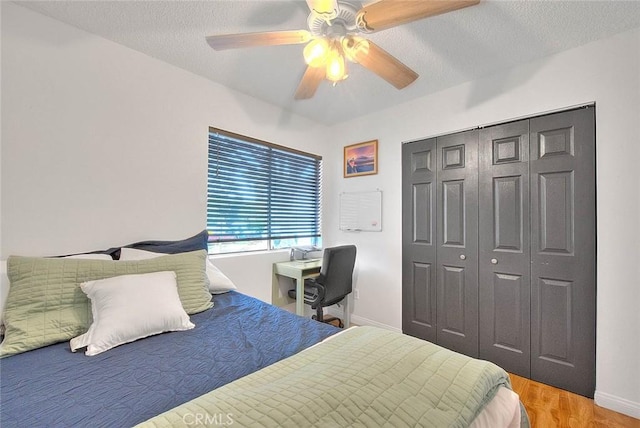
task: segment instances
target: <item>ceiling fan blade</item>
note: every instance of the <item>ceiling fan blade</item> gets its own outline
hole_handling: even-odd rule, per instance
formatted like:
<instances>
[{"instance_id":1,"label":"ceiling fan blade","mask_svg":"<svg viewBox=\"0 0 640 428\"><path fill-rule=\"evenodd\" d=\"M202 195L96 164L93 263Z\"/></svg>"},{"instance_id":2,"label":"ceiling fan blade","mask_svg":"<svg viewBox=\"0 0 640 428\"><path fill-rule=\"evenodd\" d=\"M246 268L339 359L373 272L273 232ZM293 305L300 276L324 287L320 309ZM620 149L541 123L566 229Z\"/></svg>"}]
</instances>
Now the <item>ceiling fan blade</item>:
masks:
<instances>
[{"instance_id":1,"label":"ceiling fan blade","mask_svg":"<svg viewBox=\"0 0 640 428\"><path fill-rule=\"evenodd\" d=\"M367 32L371 32L378 31L428 17L448 12L478 4L481 0L380 0L362 8L358 13L356 21L360 30Z\"/></svg>"},{"instance_id":2,"label":"ceiling fan blade","mask_svg":"<svg viewBox=\"0 0 640 428\"><path fill-rule=\"evenodd\" d=\"M210 36L206 37L207 42L214 50L220 50L249 47L262 46L280 45L299 44L308 42L311 38L311 34L305 30L292 30L290 31L262 32L237 34L219 35Z\"/></svg>"},{"instance_id":3,"label":"ceiling fan blade","mask_svg":"<svg viewBox=\"0 0 640 428\"><path fill-rule=\"evenodd\" d=\"M307 99L312 98L314 95L321 82L325 77L326 70L325 67L313 67L309 66L306 70L300 83L296 91L295 96L295 100Z\"/></svg>"},{"instance_id":4,"label":"ceiling fan blade","mask_svg":"<svg viewBox=\"0 0 640 428\"><path fill-rule=\"evenodd\" d=\"M361 41L361 47L354 49L353 54L355 61L376 74L394 86L398 89L402 89L410 84L417 79L419 75L396 58L369 40Z\"/></svg>"}]
</instances>

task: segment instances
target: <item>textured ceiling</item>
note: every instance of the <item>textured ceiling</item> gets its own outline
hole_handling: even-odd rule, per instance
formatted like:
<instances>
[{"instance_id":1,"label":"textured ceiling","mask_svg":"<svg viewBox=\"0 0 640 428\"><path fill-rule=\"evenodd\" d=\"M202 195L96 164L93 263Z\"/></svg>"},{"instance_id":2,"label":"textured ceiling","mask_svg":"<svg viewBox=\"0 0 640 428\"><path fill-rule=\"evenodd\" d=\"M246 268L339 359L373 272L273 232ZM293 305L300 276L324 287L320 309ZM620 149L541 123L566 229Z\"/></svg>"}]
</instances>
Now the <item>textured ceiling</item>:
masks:
<instances>
[{"instance_id":1,"label":"textured ceiling","mask_svg":"<svg viewBox=\"0 0 640 428\"><path fill-rule=\"evenodd\" d=\"M305 0L273 1L218 0L213 1L19 1L15 3L136 50L277 106L323 123L346 120L401 103L507 68L640 26L640 1L483 1L478 5L401 26L370 35L370 39L420 74L417 81L400 91L359 65L350 64L349 78L335 86L323 81L314 98L294 102L293 95L306 67L302 58L303 45L260 47L223 51L213 51L204 40L207 35L242 32L305 29L308 10Z\"/></svg>"}]
</instances>

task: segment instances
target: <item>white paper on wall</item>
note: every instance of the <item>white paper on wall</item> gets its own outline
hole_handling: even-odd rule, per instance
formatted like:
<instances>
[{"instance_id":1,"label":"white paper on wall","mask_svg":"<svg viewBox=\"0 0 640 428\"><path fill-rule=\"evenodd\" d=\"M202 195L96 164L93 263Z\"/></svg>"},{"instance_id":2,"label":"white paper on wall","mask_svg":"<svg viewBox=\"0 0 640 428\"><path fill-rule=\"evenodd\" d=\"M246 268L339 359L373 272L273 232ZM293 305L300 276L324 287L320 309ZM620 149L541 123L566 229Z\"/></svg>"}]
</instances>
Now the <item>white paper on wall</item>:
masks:
<instances>
[{"instance_id":1,"label":"white paper on wall","mask_svg":"<svg viewBox=\"0 0 640 428\"><path fill-rule=\"evenodd\" d=\"M382 192L378 190L374 191L354 192L340 193L340 216L339 229L345 231L367 231L374 232L382 230L381 213Z\"/></svg>"}]
</instances>

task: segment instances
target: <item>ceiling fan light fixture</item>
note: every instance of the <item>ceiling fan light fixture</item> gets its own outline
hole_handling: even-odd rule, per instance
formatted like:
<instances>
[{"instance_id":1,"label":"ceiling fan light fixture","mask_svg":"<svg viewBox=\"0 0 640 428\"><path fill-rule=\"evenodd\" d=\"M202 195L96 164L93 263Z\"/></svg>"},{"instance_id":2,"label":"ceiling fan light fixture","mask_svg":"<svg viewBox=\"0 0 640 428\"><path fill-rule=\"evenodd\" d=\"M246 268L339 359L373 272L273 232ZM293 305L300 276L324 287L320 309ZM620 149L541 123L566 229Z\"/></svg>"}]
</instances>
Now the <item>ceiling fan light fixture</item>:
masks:
<instances>
[{"instance_id":1,"label":"ceiling fan light fixture","mask_svg":"<svg viewBox=\"0 0 640 428\"><path fill-rule=\"evenodd\" d=\"M326 72L326 78L331 81L336 82L346 79L348 76L346 72L346 65L343 57L340 51L336 49L332 49L329 54L327 59Z\"/></svg>"},{"instance_id":2,"label":"ceiling fan light fixture","mask_svg":"<svg viewBox=\"0 0 640 428\"><path fill-rule=\"evenodd\" d=\"M313 67L320 67L325 65L327 61L327 57L329 52L329 44L325 38L316 38L307 44L303 50L303 54L306 64Z\"/></svg>"}]
</instances>

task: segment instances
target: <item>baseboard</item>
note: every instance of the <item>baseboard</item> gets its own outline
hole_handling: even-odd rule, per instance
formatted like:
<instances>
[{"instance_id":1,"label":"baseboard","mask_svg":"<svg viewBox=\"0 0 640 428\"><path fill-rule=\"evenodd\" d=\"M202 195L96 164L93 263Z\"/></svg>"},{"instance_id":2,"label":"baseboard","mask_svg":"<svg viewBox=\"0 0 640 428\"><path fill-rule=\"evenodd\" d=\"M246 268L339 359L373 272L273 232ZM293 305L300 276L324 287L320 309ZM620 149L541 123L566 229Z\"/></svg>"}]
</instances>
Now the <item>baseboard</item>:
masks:
<instances>
[{"instance_id":1,"label":"baseboard","mask_svg":"<svg viewBox=\"0 0 640 428\"><path fill-rule=\"evenodd\" d=\"M594 400L597 405L635 418L640 419L640 403L632 401L609 394L602 392L596 391L594 395Z\"/></svg>"},{"instance_id":2,"label":"baseboard","mask_svg":"<svg viewBox=\"0 0 640 428\"><path fill-rule=\"evenodd\" d=\"M372 320L356 315L352 314L350 318L352 325L365 326L372 326L396 332L402 333L401 329L396 328L376 321ZM343 316L342 310L331 307L326 312L331 315L339 318Z\"/></svg>"}]
</instances>

